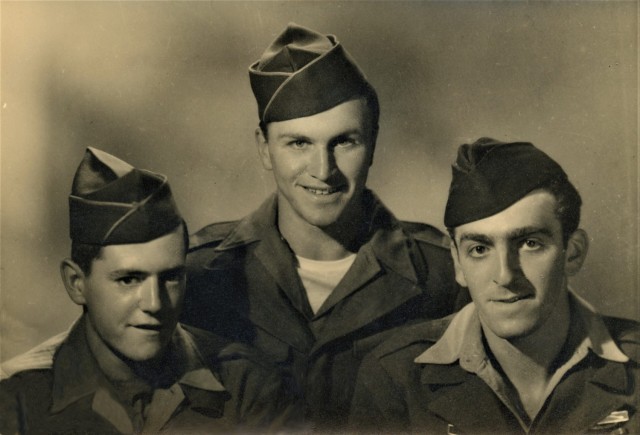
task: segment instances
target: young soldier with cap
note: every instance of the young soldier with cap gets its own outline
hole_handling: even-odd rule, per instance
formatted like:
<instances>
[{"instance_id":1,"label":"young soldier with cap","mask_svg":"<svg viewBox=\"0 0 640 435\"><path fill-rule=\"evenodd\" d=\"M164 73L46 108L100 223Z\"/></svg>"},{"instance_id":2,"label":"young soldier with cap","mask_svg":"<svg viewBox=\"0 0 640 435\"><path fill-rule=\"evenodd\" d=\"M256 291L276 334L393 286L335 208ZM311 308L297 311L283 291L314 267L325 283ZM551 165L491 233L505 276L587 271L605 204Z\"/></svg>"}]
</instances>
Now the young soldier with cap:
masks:
<instances>
[{"instance_id":1,"label":"young soldier with cap","mask_svg":"<svg viewBox=\"0 0 640 435\"><path fill-rule=\"evenodd\" d=\"M452 237L451 253L456 265L456 280L470 291L473 302L450 317L412 326L376 349L362 365L353 406L352 422L357 429L386 428L408 432L445 433L546 433L550 434L595 433L636 433L640 430L638 384L639 380L640 325L636 322L601 315L568 288L567 279L579 271L587 253L588 237L579 226L581 198L560 165L530 143L504 143L485 138L459 148L444 219Z\"/></svg>"},{"instance_id":2,"label":"young soldier with cap","mask_svg":"<svg viewBox=\"0 0 640 435\"><path fill-rule=\"evenodd\" d=\"M76 173L69 201L72 254L61 263L62 278L71 300L83 308L83 314L68 332L59 335L35 349L4 364L3 371L12 376L0 383L0 433L110 433L193 433L232 432L238 428L267 429L289 409L281 378L247 347L177 323L185 288L186 227L173 199L165 176L138 169L100 150L89 148Z\"/></svg>"},{"instance_id":3,"label":"young soldier with cap","mask_svg":"<svg viewBox=\"0 0 640 435\"><path fill-rule=\"evenodd\" d=\"M446 237L432 226L398 221L365 184L372 163L378 129L379 107L376 92L337 39L291 23L249 70L251 86L257 101L260 123L255 135L262 166L273 172L278 191L256 211L238 222L209 225L194 235L189 256L189 283L184 321L256 345L294 376L294 384L317 427L338 427L346 421L358 367L363 356L397 326L420 319L439 318L453 311L458 293Z\"/></svg>"}]
</instances>

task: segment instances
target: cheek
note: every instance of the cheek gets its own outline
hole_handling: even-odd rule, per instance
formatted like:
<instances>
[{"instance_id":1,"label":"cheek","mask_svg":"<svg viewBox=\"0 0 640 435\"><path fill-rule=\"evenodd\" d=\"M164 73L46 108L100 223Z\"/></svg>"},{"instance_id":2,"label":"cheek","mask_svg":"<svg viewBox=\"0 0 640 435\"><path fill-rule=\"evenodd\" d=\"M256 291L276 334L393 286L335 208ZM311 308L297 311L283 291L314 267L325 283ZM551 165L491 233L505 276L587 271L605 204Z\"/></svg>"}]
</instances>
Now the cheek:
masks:
<instances>
[{"instance_id":1,"label":"cheek","mask_svg":"<svg viewBox=\"0 0 640 435\"><path fill-rule=\"evenodd\" d=\"M279 150L271 153L271 161L273 169L278 176L285 177L298 172L305 166L305 161L302 155L297 155L286 150Z\"/></svg>"},{"instance_id":2,"label":"cheek","mask_svg":"<svg viewBox=\"0 0 640 435\"><path fill-rule=\"evenodd\" d=\"M550 291L562 285L564 278L564 271L562 258L558 255L550 255L544 257L529 259L523 262L522 266L525 276L534 286L539 291Z\"/></svg>"},{"instance_id":3,"label":"cheek","mask_svg":"<svg viewBox=\"0 0 640 435\"><path fill-rule=\"evenodd\" d=\"M467 260L462 263L461 271L470 293L473 298L482 295L490 284L492 275L492 265L489 260L477 261L467 259Z\"/></svg>"},{"instance_id":4,"label":"cheek","mask_svg":"<svg viewBox=\"0 0 640 435\"><path fill-rule=\"evenodd\" d=\"M183 284L179 286L169 287L167 290L168 297L168 301L170 305L170 308L175 309L181 307L184 298L186 286Z\"/></svg>"},{"instance_id":5,"label":"cheek","mask_svg":"<svg viewBox=\"0 0 640 435\"><path fill-rule=\"evenodd\" d=\"M365 179L368 173L370 160L368 151L365 149L362 150L354 151L340 155L336 155L336 164L341 172L348 177L357 180Z\"/></svg>"}]
</instances>

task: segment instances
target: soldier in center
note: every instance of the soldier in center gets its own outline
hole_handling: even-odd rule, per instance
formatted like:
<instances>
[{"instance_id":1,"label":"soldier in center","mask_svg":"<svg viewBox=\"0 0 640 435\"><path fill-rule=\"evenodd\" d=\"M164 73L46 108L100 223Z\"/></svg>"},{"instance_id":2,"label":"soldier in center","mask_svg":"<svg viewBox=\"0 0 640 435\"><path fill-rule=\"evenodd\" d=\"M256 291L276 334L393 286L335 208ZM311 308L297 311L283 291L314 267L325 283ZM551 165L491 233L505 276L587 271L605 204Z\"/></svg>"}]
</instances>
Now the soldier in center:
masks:
<instances>
[{"instance_id":1,"label":"soldier in center","mask_svg":"<svg viewBox=\"0 0 640 435\"><path fill-rule=\"evenodd\" d=\"M291 385L305 404L311 427L323 431L341 429L348 415L357 372L363 356L401 325L420 320L443 317L466 303L468 295L456 285L446 236L430 225L399 221L366 186L367 176L373 160L378 130L379 108L377 93L348 53L333 35L324 35L291 23L249 69L251 86L258 104L259 126L254 133L262 165L274 175L277 191L253 213L238 221L211 224L193 235L188 260L188 292L182 321L258 347L291 375Z\"/></svg>"}]
</instances>

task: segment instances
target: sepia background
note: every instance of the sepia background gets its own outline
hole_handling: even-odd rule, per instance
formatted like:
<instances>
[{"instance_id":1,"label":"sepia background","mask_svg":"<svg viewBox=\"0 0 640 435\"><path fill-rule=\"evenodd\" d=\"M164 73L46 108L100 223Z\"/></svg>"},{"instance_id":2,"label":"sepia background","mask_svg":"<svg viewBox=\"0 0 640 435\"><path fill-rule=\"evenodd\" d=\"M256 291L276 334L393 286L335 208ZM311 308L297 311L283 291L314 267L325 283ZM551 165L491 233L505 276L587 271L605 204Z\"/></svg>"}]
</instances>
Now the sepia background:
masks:
<instances>
[{"instance_id":1,"label":"sepia background","mask_svg":"<svg viewBox=\"0 0 640 435\"><path fill-rule=\"evenodd\" d=\"M1 2L1 212L0 360L6 360L65 328L81 312L67 297L57 272L60 260L69 253L67 199L73 175L87 145L102 148L135 165L168 175L179 205L193 231L210 222L236 219L253 210L275 188L270 175L260 167L252 135L257 123L256 107L249 86L247 68L290 21L336 35L361 66L379 92L382 108L380 136L369 184L399 218L428 222L440 228L456 147L481 136L533 142L562 164L584 198L583 226L592 238L590 255L581 274L571 284L604 313L639 319L638 281L637 2L31 2Z\"/></svg>"}]
</instances>

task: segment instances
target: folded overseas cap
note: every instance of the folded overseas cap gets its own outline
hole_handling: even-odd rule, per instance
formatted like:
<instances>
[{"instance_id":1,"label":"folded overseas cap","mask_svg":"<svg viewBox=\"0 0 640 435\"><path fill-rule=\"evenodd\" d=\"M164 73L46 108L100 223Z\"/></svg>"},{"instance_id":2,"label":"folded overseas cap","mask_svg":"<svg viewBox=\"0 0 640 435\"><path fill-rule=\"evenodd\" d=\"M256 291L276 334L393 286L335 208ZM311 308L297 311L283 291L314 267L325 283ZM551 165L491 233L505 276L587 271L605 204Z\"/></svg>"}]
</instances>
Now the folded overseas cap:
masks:
<instances>
[{"instance_id":1,"label":"folded overseas cap","mask_svg":"<svg viewBox=\"0 0 640 435\"><path fill-rule=\"evenodd\" d=\"M166 176L133 167L127 163L103 151L89 147L76 172L69 198L70 214L70 236L74 242L103 245L141 243L150 241L170 232L180 225L183 221L172 196Z\"/></svg>"},{"instance_id":2,"label":"folded overseas cap","mask_svg":"<svg viewBox=\"0 0 640 435\"><path fill-rule=\"evenodd\" d=\"M555 181L567 180L567 176L561 166L531 143L523 142L504 143L490 138L482 138L471 144L464 144L459 147L456 161L452 167L452 179L445 211L445 224L448 229L491 216L507 208L534 190Z\"/></svg>"},{"instance_id":3,"label":"folded overseas cap","mask_svg":"<svg viewBox=\"0 0 640 435\"><path fill-rule=\"evenodd\" d=\"M323 35L312 30L290 23L284 31L267 49L259 60L249 67L251 87L257 101L260 120L266 123L310 116L327 110L356 96L376 94L355 62L333 35Z\"/></svg>"}]
</instances>

